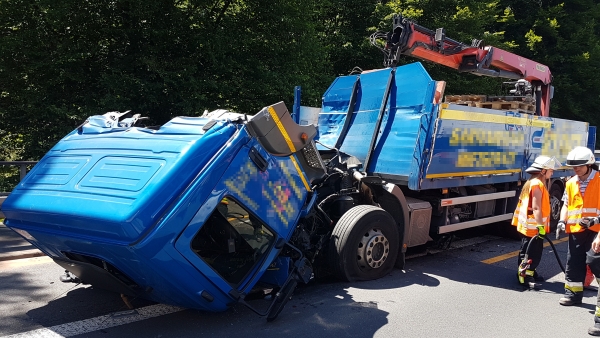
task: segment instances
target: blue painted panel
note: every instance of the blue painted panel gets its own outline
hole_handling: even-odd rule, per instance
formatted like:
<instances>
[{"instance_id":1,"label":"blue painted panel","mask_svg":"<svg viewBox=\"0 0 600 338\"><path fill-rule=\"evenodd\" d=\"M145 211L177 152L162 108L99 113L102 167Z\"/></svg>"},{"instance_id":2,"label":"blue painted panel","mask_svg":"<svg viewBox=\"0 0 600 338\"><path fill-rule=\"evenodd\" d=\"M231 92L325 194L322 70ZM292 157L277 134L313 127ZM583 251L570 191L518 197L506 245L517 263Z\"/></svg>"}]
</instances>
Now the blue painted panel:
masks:
<instances>
[{"instance_id":1,"label":"blue painted panel","mask_svg":"<svg viewBox=\"0 0 600 338\"><path fill-rule=\"evenodd\" d=\"M281 256L276 259L275 260L264 273L260 279L260 282L263 283L274 286L282 286L285 281L286 281L288 276L291 269L291 260L289 257L285 257Z\"/></svg>"},{"instance_id":2,"label":"blue painted panel","mask_svg":"<svg viewBox=\"0 0 600 338\"><path fill-rule=\"evenodd\" d=\"M162 167L166 165L166 160L149 159L139 158L141 159L113 156L107 156L98 161L80 181L79 186L81 191L87 191L97 193L104 191L109 193L115 190L119 190L131 192L138 192L147 184L158 171Z\"/></svg>"},{"instance_id":3,"label":"blue painted panel","mask_svg":"<svg viewBox=\"0 0 600 338\"><path fill-rule=\"evenodd\" d=\"M392 68L380 70L360 75L361 81L361 87L360 100L357 100L352 122L340 150L357 157L363 162L366 158L370 143L378 117L384 94ZM383 124L387 119L387 114L385 115Z\"/></svg>"},{"instance_id":4,"label":"blue painted panel","mask_svg":"<svg viewBox=\"0 0 600 338\"><path fill-rule=\"evenodd\" d=\"M555 156L560 162L564 164L568 153L574 148L578 146L587 146L588 140L588 123L576 121L547 117L530 117L529 138L527 157L523 164L523 170L530 166L538 155ZM553 176L556 177L564 176L573 174L571 168L565 166L560 170L556 170ZM528 175L523 171L523 178L528 178Z\"/></svg>"},{"instance_id":5,"label":"blue painted panel","mask_svg":"<svg viewBox=\"0 0 600 338\"><path fill-rule=\"evenodd\" d=\"M390 174L417 179L422 162L421 156L415 156L423 151L432 119L437 110L433 103L433 96L435 92L435 83L420 63L413 63L396 69L394 85L390 94L387 111L381 126L379 137L373 155L369 172Z\"/></svg>"},{"instance_id":6,"label":"blue painted panel","mask_svg":"<svg viewBox=\"0 0 600 338\"><path fill-rule=\"evenodd\" d=\"M290 157L278 157L272 156L262 149L255 139L238 152L237 156L229 162L230 165L213 190L210 196L197 211L177 241L176 246L177 250L219 287L226 294L233 288L191 249L190 244L194 237L215 209L223 197L230 196L258 218L279 237L289 239L295 228L308 192L303 184L301 176ZM274 250L268 256L261 266L254 267L254 271L241 283L240 289L249 289L258 281L254 278L256 270L260 270L259 276L265 271L277 254ZM249 159L249 150L253 145L268 162L268 169L263 172L257 169L256 165Z\"/></svg>"},{"instance_id":7,"label":"blue painted panel","mask_svg":"<svg viewBox=\"0 0 600 338\"><path fill-rule=\"evenodd\" d=\"M424 173L421 189L436 187L451 187L457 185L470 185L509 182L530 177L524 171L538 155L554 156L564 163L568 152L576 146L586 145L588 123L544 117L540 117L516 112L473 108L451 105L445 105L437 122L431 159ZM567 166L556 171L554 177L569 175ZM441 180L441 182L433 182L428 180ZM489 178L481 177L489 174Z\"/></svg>"},{"instance_id":8,"label":"blue painted panel","mask_svg":"<svg viewBox=\"0 0 600 338\"><path fill-rule=\"evenodd\" d=\"M117 228L121 225L93 219L93 227L106 231L105 233L93 232L91 236L73 225L73 217L55 216L47 213L46 218L35 217L35 223L26 217L7 219L6 224L17 231L51 257L65 258L64 252L80 253L107 261L129 277L143 289L150 287L153 291L142 296L158 302L192 308L214 311L224 311L233 301L231 297L214 283L220 279L211 280L210 270L201 271L175 249L175 243L194 215L207 205L211 211L219 199L212 195L213 189L238 152L249 139L248 135L243 130L233 136L222 140L228 144L215 157L215 161L210 162L201 170L191 173L192 181L176 197L162 202L169 204L166 212L156 213L160 219L158 224L147 228L143 234L143 240L133 244L129 241L114 237L112 233L106 230L110 227ZM214 298L213 302L206 301L200 295L202 291L208 291ZM52 227L53 222L59 222L61 219L67 226L58 228ZM31 201L36 191L29 191L24 194L26 199ZM226 138L228 129L224 129L217 133ZM179 173L173 177L185 178L188 173ZM18 216L22 216L23 211L12 210ZM272 252L267 260L271 261L276 253ZM82 221L80 227L91 225ZM160 200L161 196L157 194L153 197ZM148 184L153 184L152 178ZM185 170L186 166L178 169ZM110 213L110 209L103 212ZM220 140L212 138L215 142Z\"/></svg>"},{"instance_id":9,"label":"blue painted panel","mask_svg":"<svg viewBox=\"0 0 600 338\"><path fill-rule=\"evenodd\" d=\"M527 129L524 125L517 125L507 124L507 117L521 117L518 113L479 109L478 111L465 112L453 109L460 106L452 106L448 109L443 109L434 134L434 143L431 158L423 176L428 179L435 178L446 178L456 176L461 176L465 177L480 174L496 174L520 171L524 160L528 134ZM525 125L526 119L521 119Z\"/></svg>"},{"instance_id":10,"label":"blue painted panel","mask_svg":"<svg viewBox=\"0 0 600 338\"><path fill-rule=\"evenodd\" d=\"M66 185L89 161L91 157L83 155L81 156L72 156L68 157L64 156L50 156L45 162L38 164L39 170L34 171L29 174L28 180L24 181L21 186L31 188L35 185L45 186L46 185L50 186L55 185Z\"/></svg>"},{"instance_id":11,"label":"blue painted panel","mask_svg":"<svg viewBox=\"0 0 600 338\"><path fill-rule=\"evenodd\" d=\"M354 83L358 77L357 75L351 75L349 76L342 76L335 79L323 96L323 112L327 113L338 112L346 112L348 108L350 97Z\"/></svg>"},{"instance_id":12,"label":"blue painted panel","mask_svg":"<svg viewBox=\"0 0 600 338\"><path fill-rule=\"evenodd\" d=\"M359 76L345 76L336 78L325 93L323 97L322 114L319 115L318 124L318 139L323 143L331 147L334 146L339 137L340 133L345 122L353 86ZM355 101L355 105L361 103ZM358 95L359 102L361 95Z\"/></svg>"},{"instance_id":13,"label":"blue painted panel","mask_svg":"<svg viewBox=\"0 0 600 338\"><path fill-rule=\"evenodd\" d=\"M453 105L437 105L433 103L436 85L419 62L396 68L395 79L384 114L370 165L365 171L407 181L410 189L417 190L470 185L512 182L525 178L522 172L540 154L557 157L563 163L569 150L576 146L587 144L587 123L534 116L514 111L495 110ZM359 74L361 84L348 133L340 149L364 162L374 130L388 77L391 72L390 68ZM324 95L322 112L319 117L319 140L329 146L334 146L345 121L345 117L356 76L337 78ZM566 169L556 171L555 176L564 175Z\"/></svg>"},{"instance_id":14,"label":"blue painted panel","mask_svg":"<svg viewBox=\"0 0 600 338\"><path fill-rule=\"evenodd\" d=\"M123 242L132 242L154 225L175 197L179 195L215 154L231 137L237 130L234 125L219 123L205 133L200 127L209 120L196 118L176 118L158 131L136 128L100 128L92 126L83 128L83 132L72 132L51 149L13 191L2 205L8 225L12 220L40 224L48 231L68 231L79 235Z\"/></svg>"},{"instance_id":15,"label":"blue painted panel","mask_svg":"<svg viewBox=\"0 0 600 338\"><path fill-rule=\"evenodd\" d=\"M166 304L171 304L184 307L214 311L223 311L228 308L227 304L231 303L231 298L221 292L203 275L187 262L173 247L168 245L145 255L127 245L120 245L112 243L102 243L71 237L65 234L56 232L48 233L35 229L24 228L27 230L18 229L19 233L23 234L43 251L53 257L65 258L61 252L84 253L89 256L105 260L118 269L137 284L143 290L150 287L152 291L143 294L143 298ZM212 302L206 301L199 295L204 289L216 299Z\"/></svg>"},{"instance_id":16,"label":"blue painted panel","mask_svg":"<svg viewBox=\"0 0 600 338\"><path fill-rule=\"evenodd\" d=\"M421 156L415 156L415 151L420 152L426 142L432 114L437 110L432 103L435 90L435 83L419 62L397 68L380 129L368 172L406 176L412 175L418 179ZM360 74L360 88L356 102L351 124L340 150L357 157L363 162L366 158L390 73L392 69L388 68ZM324 95L322 112L319 117L319 141L329 146L333 146L337 140L344 123L348 104L356 76L337 78Z\"/></svg>"}]
</instances>

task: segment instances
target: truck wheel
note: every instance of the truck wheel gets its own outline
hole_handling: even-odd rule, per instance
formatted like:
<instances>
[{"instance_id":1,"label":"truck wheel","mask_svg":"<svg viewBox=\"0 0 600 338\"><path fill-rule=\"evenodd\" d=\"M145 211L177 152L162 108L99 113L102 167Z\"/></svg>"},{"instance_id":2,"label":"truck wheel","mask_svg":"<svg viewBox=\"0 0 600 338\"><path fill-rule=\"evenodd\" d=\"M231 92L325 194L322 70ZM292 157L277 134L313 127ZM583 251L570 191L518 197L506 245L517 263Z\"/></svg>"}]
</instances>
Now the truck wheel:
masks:
<instances>
[{"instance_id":1,"label":"truck wheel","mask_svg":"<svg viewBox=\"0 0 600 338\"><path fill-rule=\"evenodd\" d=\"M550 191L550 196L551 214L550 225L551 231L555 231L558 221L560 217L560 212L563 204L561 200L563 195L563 192L560 186L556 184L552 184Z\"/></svg>"},{"instance_id":2,"label":"truck wheel","mask_svg":"<svg viewBox=\"0 0 600 338\"><path fill-rule=\"evenodd\" d=\"M393 269L399 249L399 236L396 224L391 215L383 209L369 205L359 205L348 210L340 219L333 230L330 243L330 266L337 277L347 281L366 280L372 280L380 278L388 274Z\"/></svg>"}]
</instances>

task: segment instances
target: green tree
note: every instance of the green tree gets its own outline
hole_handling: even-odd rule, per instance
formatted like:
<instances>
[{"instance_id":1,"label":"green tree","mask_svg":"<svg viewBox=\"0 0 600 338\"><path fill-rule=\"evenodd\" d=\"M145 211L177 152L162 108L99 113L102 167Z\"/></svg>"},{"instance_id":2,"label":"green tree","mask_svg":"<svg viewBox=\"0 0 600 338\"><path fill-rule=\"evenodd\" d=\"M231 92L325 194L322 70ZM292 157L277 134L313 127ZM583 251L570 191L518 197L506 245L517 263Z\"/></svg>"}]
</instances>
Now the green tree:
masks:
<instances>
[{"instance_id":1,"label":"green tree","mask_svg":"<svg viewBox=\"0 0 600 338\"><path fill-rule=\"evenodd\" d=\"M318 2L314 0L285 1L249 0L244 1L168 0L151 1L131 0L100 2L85 0L49 1L0 0L0 130L7 135L21 135L22 147L21 159L38 159L57 141L89 116L117 110L130 110L150 117L153 124L161 124L178 115L197 115L205 109L227 108L251 114L266 105L284 100L290 105L294 85L303 85L306 100L318 101L318 92L331 79L326 53L318 37L316 19ZM14 142L3 147L15 147Z\"/></svg>"},{"instance_id":2,"label":"green tree","mask_svg":"<svg viewBox=\"0 0 600 338\"><path fill-rule=\"evenodd\" d=\"M586 121L595 126L600 125L600 117L595 113L600 102L600 95L597 89L600 85L600 79L595 75L600 66L600 5L597 1L587 0L557 1L534 1L514 0L501 2L510 9L514 18L506 24L506 34L516 42L518 52L532 59L548 65L554 77L555 93L551 108L551 115L564 118Z\"/></svg>"},{"instance_id":3,"label":"green tree","mask_svg":"<svg viewBox=\"0 0 600 338\"><path fill-rule=\"evenodd\" d=\"M483 45L490 45L510 50L512 46L511 41L505 41L504 34L498 27L498 22L504 19L504 8L496 1L456 0L392 0L381 4L377 10L377 15L380 19L377 27L381 31L390 31L392 27L392 19L394 14L400 13L420 25L430 29L444 28L447 37L470 46L472 39L483 40ZM406 55L400 62L409 63L421 61L433 79L447 81L446 94L505 94L506 88L503 84L506 79L483 77L460 73L456 70L431 62L420 60Z\"/></svg>"}]
</instances>

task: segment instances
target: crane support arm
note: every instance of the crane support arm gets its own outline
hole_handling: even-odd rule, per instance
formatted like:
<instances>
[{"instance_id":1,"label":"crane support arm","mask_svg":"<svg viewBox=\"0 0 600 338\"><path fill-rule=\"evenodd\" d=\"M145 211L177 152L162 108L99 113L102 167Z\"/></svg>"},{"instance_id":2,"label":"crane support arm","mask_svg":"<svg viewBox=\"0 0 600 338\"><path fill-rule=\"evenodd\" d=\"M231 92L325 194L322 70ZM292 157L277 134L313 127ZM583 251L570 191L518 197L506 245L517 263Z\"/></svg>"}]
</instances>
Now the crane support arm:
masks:
<instances>
[{"instance_id":1,"label":"crane support arm","mask_svg":"<svg viewBox=\"0 0 600 338\"><path fill-rule=\"evenodd\" d=\"M549 105L552 94L551 82L553 78L548 67L544 65L496 47L483 46L483 40L473 40L472 44L468 45L446 37L444 29L440 28L434 31L419 25L400 15L396 15L393 20L393 30L385 35L386 43L383 51L385 56L384 65L388 67L395 66L398 62L401 55L408 55L456 69L460 72L468 72L476 75L496 77L518 80L525 79L532 84L536 93L537 113L543 116L549 116ZM382 33L375 33L371 38L373 40L384 37Z\"/></svg>"}]
</instances>

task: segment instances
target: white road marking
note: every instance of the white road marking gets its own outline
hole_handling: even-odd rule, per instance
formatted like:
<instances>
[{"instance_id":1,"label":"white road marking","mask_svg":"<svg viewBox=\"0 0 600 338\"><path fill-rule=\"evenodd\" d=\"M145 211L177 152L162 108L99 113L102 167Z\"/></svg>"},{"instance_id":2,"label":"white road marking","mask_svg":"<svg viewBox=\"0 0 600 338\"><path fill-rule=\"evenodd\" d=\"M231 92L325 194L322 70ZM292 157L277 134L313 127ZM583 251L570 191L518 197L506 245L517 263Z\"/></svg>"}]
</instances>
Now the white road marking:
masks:
<instances>
[{"instance_id":1,"label":"white road marking","mask_svg":"<svg viewBox=\"0 0 600 338\"><path fill-rule=\"evenodd\" d=\"M173 313L184 310L183 308L161 304L157 304L130 311L125 311L121 313L111 314L83 320L30 331L3 337L4 338L61 338L70 337L113 327Z\"/></svg>"}]
</instances>

